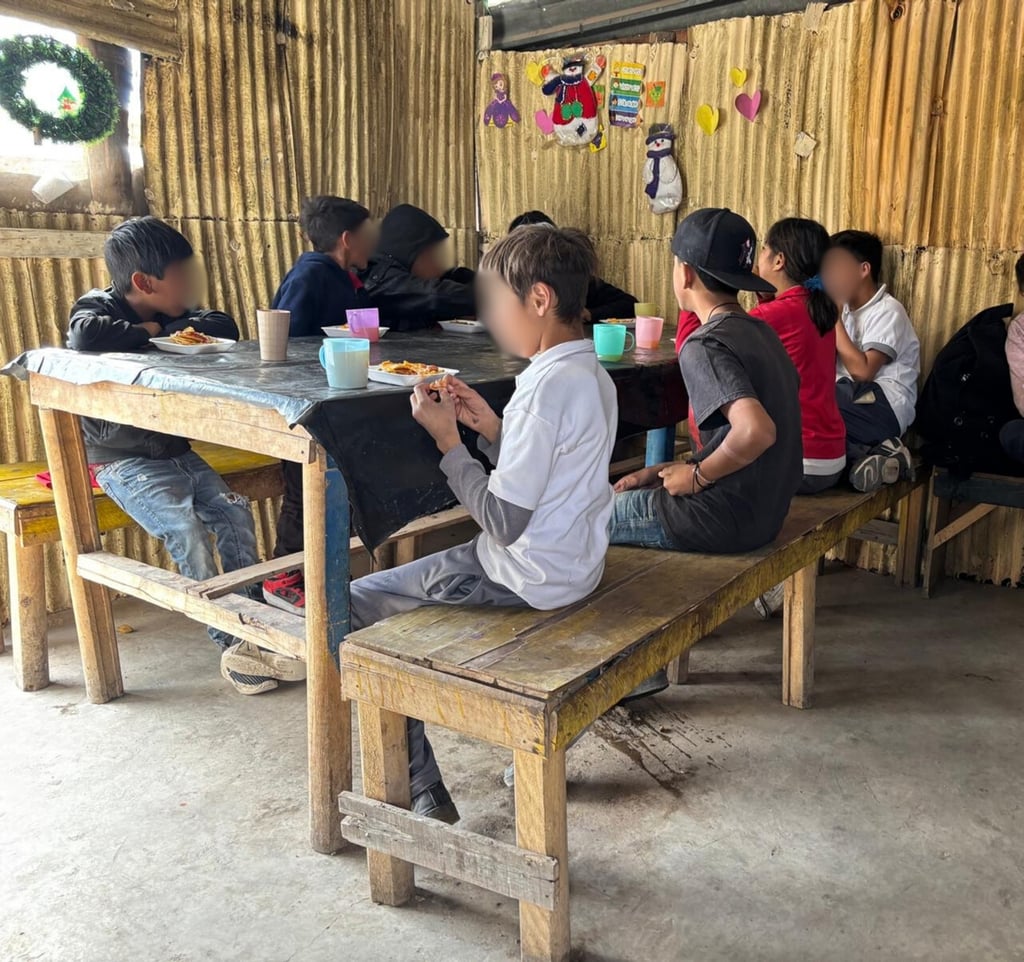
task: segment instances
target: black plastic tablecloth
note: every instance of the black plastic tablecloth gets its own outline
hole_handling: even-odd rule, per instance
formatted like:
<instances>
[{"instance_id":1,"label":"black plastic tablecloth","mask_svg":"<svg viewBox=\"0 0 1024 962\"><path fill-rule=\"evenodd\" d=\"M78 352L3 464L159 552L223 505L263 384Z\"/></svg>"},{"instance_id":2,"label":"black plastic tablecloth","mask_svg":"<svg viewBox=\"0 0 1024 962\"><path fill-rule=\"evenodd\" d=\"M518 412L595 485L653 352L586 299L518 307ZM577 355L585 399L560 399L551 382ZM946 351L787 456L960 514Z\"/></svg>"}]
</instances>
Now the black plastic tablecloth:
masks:
<instances>
[{"instance_id":1,"label":"black plastic tablecloth","mask_svg":"<svg viewBox=\"0 0 1024 962\"><path fill-rule=\"evenodd\" d=\"M183 356L151 350L129 354L88 354L59 349L32 350L11 362L2 372L24 378L30 371L78 384L114 382L185 394L236 400L277 411L292 425L303 425L336 462L348 485L354 528L368 548L373 549L395 531L416 518L451 506L456 502L438 466L439 455L432 439L411 418L408 389L371 382L367 390L347 391L330 389L317 359L321 338L291 340L287 362L261 363L256 342L240 342L234 350L223 354ZM371 364L383 359L420 361L457 369L500 414L514 389L516 376L527 362L503 355L485 334L391 334L371 347ZM623 362L605 364L618 389L621 437L677 423L686 417L686 398L674 352L667 344L662 350L628 355ZM187 423L160 425L168 433L187 434ZM476 450L472 433L464 432L471 450Z\"/></svg>"}]
</instances>

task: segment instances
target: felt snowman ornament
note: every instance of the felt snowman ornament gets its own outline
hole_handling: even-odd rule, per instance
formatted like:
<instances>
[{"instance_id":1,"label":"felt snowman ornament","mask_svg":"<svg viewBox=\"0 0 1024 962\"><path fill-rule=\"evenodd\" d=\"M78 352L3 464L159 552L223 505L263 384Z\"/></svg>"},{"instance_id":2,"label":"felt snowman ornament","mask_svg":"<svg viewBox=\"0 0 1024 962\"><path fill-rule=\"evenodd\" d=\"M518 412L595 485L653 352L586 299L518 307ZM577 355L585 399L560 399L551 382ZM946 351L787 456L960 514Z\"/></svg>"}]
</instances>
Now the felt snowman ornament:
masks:
<instances>
[{"instance_id":1,"label":"felt snowman ornament","mask_svg":"<svg viewBox=\"0 0 1024 962\"><path fill-rule=\"evenodd\" d=\"M673 157L673 152L676 135L670 124L653 124L646 140L647 149L644 175L645 179L645 192L648 197L652 213L659 214L671 213L678 209L682 201L683 186L680 171Z\"/></svg>"},{"instance_id":2,"label":"felt snowman ornament","mask_svg":"<svg viewBox=\"0 0 1024 962\"><path fill-rule=\"evenodd\" d=\"M583 54L576 54L564 59L561 72L547 79L541 89L546 96L554 95L555 101L551 116L555 135L560 144L571 147L585 146L594 140L598 132L598 103L592 85L602 73L606 62L603 56L597 57L588 72Z\"/></svg>"}]
</instances>

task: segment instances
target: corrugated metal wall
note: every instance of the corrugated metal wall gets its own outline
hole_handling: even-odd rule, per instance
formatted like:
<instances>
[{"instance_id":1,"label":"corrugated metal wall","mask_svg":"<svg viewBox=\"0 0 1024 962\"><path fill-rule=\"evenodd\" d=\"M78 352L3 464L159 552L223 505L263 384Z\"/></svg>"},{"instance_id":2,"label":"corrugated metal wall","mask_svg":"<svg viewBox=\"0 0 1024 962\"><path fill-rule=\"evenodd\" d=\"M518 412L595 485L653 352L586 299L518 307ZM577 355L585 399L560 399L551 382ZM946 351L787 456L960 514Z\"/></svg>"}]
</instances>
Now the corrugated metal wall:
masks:
<instances>
[{"instance_id":1,"label":"corrugated metal wall","mask_svg":"<svg viewBox=\"0 0 1024 962\"><path fill-rule=\"evenodd\" d=\"M408 0L389 5L386 18L371 0L227 3L179 0L182 60L145 62L143 143L147 195L152 212L174 223L194 243L208 269L210 302L230 311L250 333L256 307L265 302L303 246L295 218L302 196L327 191L360 199L379 217L394 203L408 201L427 207L452 231L455 252L462 262L475 266L477 253L471 88L475 71L473 6L462 2L424 3ZM60 343L69 306L82 291L106 279L101 261L0 259L0 357L8 358L31 346ZM23 387L0 378L0 454L6 462L43 457L37 423ZM122 215L87 216L0 211L0 227L108 230ZM151 563L166 561L155 546L135 532L110 535L108 545ZM48 556L48 590L52 610L69 606L59 551ZM274 533L270 507L257 508L263 541ZM7 614L6 560L0 553L3 619ZM173 2L153 3L173 10Z\"/></svg>"},{"instance_id":2,"label":"corrugated metal wall","mask_svg":"<svg viewBox=\"0 0 1024 962\"><path fill-rule=\"evenodd\" d=\"M745 214L762 233L774 219L793 214L816 217L834 231L850 225L877 231L887 244L886 275L893 292L906 303L922 341L925 371L948 338L979 308L1013 299L1013 263L1024 242L1024 208L1010 179L1020 160L1024 101L1020 80L1024 66L1024 6L1015 0L913 0L895 22L882 0L863 0L819 15L796 14L721 22L690 28L687 44L589 47L609 60L636 59L647 64L646 79L668 81L668 106L646 112L645 121L672 121L680 134L676 153L688 190L683 210L722 204ZM597 241L605 276L671 312L669 244L675 218L650 216L642 190L643 138L639 132L611 129L609 147L599 154L563 149L541 135L533 122L534 111L552 104L525 76L529 62L558 61L564 52L494 53L481 62L478 79L477 130L481 215L485 235L492 240L519 210L542 207L559 222L585 228ZM949 555L949 570L999 582L1020 582L1024 563L1024 512L998 511L991 522L958 539ZM525 123L511 130L483 129L478 118L490 97L490 74L504 71ZM748 123L732 106L738 92L727 75L733 66L748 71L744 91L762 90L765 96L756 123ZM851 547L845 556L866 566L885 569L889 560L879 547ZM702 102L720 109L720 127L710 138L697 127L693 114ZM799 132L809 132L819 143L811 157L800 160L792 148Z\"/></svg>"}]
</instances>

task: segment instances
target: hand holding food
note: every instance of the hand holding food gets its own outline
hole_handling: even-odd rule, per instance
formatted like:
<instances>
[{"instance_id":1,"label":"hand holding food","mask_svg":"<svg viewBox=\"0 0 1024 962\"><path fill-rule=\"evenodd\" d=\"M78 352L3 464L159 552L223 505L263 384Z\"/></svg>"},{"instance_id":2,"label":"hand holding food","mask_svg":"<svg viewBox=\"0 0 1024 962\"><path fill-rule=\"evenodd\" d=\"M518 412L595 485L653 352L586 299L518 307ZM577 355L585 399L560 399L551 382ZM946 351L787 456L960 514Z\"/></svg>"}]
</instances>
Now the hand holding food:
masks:
<instances>
[{"instance_id":1,"label":"hand holding food","mask_svg":"<svg viewBox=\"0 0 1024 962\"><path fill-rule=\"evenodd\" d=\"M453 376L449 376L443 379L445 385L444 392L453 398L455 405L455 412L459 421L479 433L487 440L493 443L500 433L501 421L490 406L479 393L464 382Z\"/></svg>"},{"instance_id":2,"label":"hand holding food","mask_svg":"<svg viewBox=\"0 0 1024 962\"><path fill-rule=\"evenodd\" d=\"M429 385L419 384L414 387L410 399L413 417L433 438L442 454L445 454L462 443L457 424L454 399L446 392L442 391L438 393L432 392Z\"/></svg>"}]
</instances>

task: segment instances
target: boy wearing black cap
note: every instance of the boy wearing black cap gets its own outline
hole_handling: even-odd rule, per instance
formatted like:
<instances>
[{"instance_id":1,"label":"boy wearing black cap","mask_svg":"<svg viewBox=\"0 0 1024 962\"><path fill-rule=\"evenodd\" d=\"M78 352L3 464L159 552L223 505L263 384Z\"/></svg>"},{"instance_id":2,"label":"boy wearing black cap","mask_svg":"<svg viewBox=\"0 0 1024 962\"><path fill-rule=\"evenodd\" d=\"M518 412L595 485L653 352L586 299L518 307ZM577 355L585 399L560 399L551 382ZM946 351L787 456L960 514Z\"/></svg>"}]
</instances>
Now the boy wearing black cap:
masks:
<instances>
[{"instance_id":1,"label":"boy wearing black cap","mask_svg":"<svg viewBox=\"0 0 1024 962\"><path fill-rule=\"evenodd\" d=\"M695 454L692 461L663 463L631 474L618 481L611 530L611 542L705 553L739 553L757 549L776 538L803 475L798 373L776 333L766 324L749 316L736 299L740 290L774 293L774 287L752 273L757 239L747 220L726 209L703 209L693 213L680 223L673 240L675 293L681 309L697 313L702 326L688 338L678 358L690 401L690 432Z\"/></svg>"},{"instance_id":2,"label":"boy wearing black cap","mask_svg":"<svg viewBox=\"0 0 1024 962\"><path fill-rule=\"evenodd\" d=\"M379 309L381 324L401 332L431 327L441 320L476 316L472 270L461 267L446 271L443 263L441 246L450 236L435 218L413 205L403 204L393 208L382 221L378 245L363 279L371 304Z\"/></svg>"}]
</instances>

